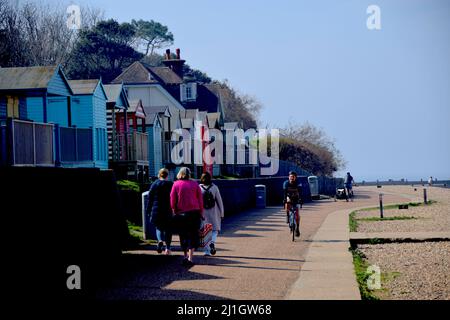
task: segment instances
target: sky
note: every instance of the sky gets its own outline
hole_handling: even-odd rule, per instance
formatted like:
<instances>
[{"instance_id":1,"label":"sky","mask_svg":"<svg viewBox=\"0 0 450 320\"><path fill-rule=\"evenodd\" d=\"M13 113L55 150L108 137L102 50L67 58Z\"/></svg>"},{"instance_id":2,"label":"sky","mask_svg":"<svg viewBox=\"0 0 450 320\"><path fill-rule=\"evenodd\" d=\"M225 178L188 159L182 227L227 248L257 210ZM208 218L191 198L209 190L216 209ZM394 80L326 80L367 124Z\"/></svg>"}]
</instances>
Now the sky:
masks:
<instances>
[{"instance_id":1,"label":"sky","mask_svg":"<svg viewBox=\"0 0 450 320\"><path fill-rule=\"evenodd\" d=\"M171 49L180 48L182 56L191 67L202 70L214 79L226 80L240 92L255 96L264 106L260 116L260 122L273 128L282 128L292 121L300 124L306 121L322 129L331 137L347 162L347 166L336 175L350 171L357 181L383 179L426 179L430 176L440 179L450 179L450 1L444 0L341 0L312 0L306 1L290 0L221 0L161 1L143 0L112 1L108 0L74 1L69 3L91 6L104 9L105 17L124 22L134 19L154 20L168 26L176 39ZM366 23L370 15L366 11L369 5L377 5L380 9L381 30L369 30Z\"/></svg>"}]
</instances>

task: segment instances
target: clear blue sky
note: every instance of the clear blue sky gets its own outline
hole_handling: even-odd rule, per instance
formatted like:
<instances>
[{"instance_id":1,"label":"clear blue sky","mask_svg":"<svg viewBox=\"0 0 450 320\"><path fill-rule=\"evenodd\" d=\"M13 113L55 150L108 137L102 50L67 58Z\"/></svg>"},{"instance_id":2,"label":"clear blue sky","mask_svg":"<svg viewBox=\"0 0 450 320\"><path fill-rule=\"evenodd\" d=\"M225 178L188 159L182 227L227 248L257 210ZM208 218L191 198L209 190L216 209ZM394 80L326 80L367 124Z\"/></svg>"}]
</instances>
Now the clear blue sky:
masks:
<instances>
[{"instance_id":1,"label":"clear blue sky","mask_svg":"<svg viewBox=\"0 0 450 320\"><path fill-rule=\"evenodd\" d=\"M260 121L273 127L284 127L291 118L301 123L307 121L323 129L333 138L348 163L347 168L357 180L389 179L426 179L431 175L440 179L450 179L450 0L393 0L301 1L221 0L161 1L141 0L114 1L106 0L72 2L104 8L106 18L114 18L122 22L134 19L152 19L167 25L176 38L172 49L181 48L181 54L192 67L202 70L215 79L226 79L241 92L256 96L264 105ZM381 30L369 31L366 26L367 6L377 4L381 10Z\"/></svg>"}]
</instances>

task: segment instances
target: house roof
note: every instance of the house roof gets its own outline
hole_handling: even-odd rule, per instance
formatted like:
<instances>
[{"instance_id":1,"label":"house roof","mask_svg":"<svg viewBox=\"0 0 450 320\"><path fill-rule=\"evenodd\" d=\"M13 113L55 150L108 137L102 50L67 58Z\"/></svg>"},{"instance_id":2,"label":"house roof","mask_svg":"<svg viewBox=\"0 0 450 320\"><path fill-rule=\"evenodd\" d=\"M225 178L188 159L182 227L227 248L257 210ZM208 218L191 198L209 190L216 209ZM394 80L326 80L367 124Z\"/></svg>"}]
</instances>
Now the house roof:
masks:
<instances>
[{"instance_id":1,"label":"house roof","mask_svg":"<svg viewBox=\"0 0 450 320\"><path fill-rule=\"evenodd\" d=\"M151 84L151 83L174 84L180 84L184 81L173 71L167 67L156 67L143 63L139 61L136 61L127 68L117 77L111 83L117 83L134 84L139 83L141 84L146 83Z\"/></svg>"},{"instance_id":2,"label":"house roof","mask_svg":"<svg viewBox=\"0 0 450 320\"><path fill-rule=\"evenodd\" d=\"M216 112L221 112L220 101L219 97L218 88L216 90L216 85L212 84L205 84L197 83L197 99L194 101L188 101L185 105L186 109L190 109L195 108L199 109L199 111L205 111L209 113ZM172 95L178 94L173 90L171 90Z\"/></svg>"},{"instance_id":3,"label":"house roof","mask_svg":"<svg viewBox=\"0 0 450 320\"><path fill-rule=\"evenodd\" d=\"M104 85L106 96L107 94L107 102L116 102L119 96L122 89L122 84L107 84L109 85Z\"/></svg>"},{"instance_id":4,"label":"house roof","mask_svg":"<svg viewBox=\"0 0 450 320\"><path fill-rule=\"evenodd\" d=\"M127 68L117 77L111 83L122 83L126 84L135 83L159 83L156 79L153 78L149 70L140 62L136 61Z\"/></svg>"},{"instance_id":5,"label":"house roof","mask_svg":"<svg viewBox=\"0 0 450 320\"><path fill-rule=\"evenodd\" d=\"M216 113L207 113L208 120L209 126L209 128L215 128L218 123L220 126L220 113L218 112L214 112Z\"/></svg>"},{"instance_id":6,"label":"house roof","mask_svg":"<svg viewBox=\"0 0 450 320\"><path fill-rule=\"evenodd\" d=\"M146 116L145 121L147 125L154 125L155 121L161 121L159 113L155 111L146 111Z\"/></svg>"},{"instance_id":7,"label":"house roof","mask_svg":"<svg viewBox=\"0 0 450 320\"><path fill-rule=\"evenodd\" d=\"M129 106L130 106L127 111L128 112L135 113L137 117L144 118L146 117L146 114L142 104L142 102L139 98L138 100L129 100Z\"/></svg>"},{"instance_id":8,"label":"house roof","mask_svg":"<svg viewBox=\"0 0 450 320\"><path fill-rule=\"evenodd\" d=\"M152 74L154 76L158 79L165 84L179 84L183 83L183 81L174 71L167 67L154 67L143 64Z\"/></svg>"},{"instance_id":9,"label":"house roof","mask_svg":"<svg viewBox=\"0 0 450 320\"><path fill-rule=\"evenodd\" d=\"M28 67L6 68L0 68L0 90L34 89L46 89L50 81L54 76L56 71L59 70L59 66L40 66L36 67Z\"/></svg>"},{"instance_id":10,"label":"house roof","mask_svg":"<svg viewBox=\"0 0 450 320\"><path fill-rule=\"evenodd\" d=\"M169 117L171 117L171 115L170 108L167 106L144 106L144 111L145 109L146 114L152 113L163 114Z\"/></svg>"},{"instance_id":11,"label":"house roof","mask_svg":"<svg viewBox=\"0 0 450 320\"><path fill-rule=\"evenodd\" d=\"M79 95L86 94L93 94L99 82L99 79L89 79L87 80L68 80L69 83L74 93Z\"/></svg>"}]
</instances>

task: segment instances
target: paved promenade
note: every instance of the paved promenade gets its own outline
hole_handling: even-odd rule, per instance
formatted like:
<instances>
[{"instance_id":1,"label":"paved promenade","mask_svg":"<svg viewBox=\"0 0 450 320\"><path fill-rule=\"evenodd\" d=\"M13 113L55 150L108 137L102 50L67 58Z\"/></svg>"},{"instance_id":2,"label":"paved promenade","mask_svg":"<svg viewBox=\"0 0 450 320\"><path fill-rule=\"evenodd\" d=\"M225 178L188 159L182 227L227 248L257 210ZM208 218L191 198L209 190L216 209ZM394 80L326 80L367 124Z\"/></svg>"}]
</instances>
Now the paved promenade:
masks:
<instances>
[{"instance_id":1,"label":"paved promenade","mask_svg":"<svg viewBox=\"0 0 450 320\"><path fill-rule=\"evenodd\" d=\"M359 299L359 293L354 275L351 255L349 251L348 213L358 207L377 206L378 193L356 189L357 198L353 202L322 200L305 205L302 211L301 237L292 242L285 219L285 214L280 207L269 207L265 209L249 211L226 218L217 245L217 255L208 258L197 252L194 267L188 268L181 266L182 255L178 246L178 236L174 236L175 244L173 255L167 256L157 254L154 246L142 247L143 249L126 252L123 266L110 287L99 289L97 297L103 299L246 299L254 300L309 299ZM384 200L386 204L405 201L404 197L386 194Z\"/></svg>"}]
</instances>

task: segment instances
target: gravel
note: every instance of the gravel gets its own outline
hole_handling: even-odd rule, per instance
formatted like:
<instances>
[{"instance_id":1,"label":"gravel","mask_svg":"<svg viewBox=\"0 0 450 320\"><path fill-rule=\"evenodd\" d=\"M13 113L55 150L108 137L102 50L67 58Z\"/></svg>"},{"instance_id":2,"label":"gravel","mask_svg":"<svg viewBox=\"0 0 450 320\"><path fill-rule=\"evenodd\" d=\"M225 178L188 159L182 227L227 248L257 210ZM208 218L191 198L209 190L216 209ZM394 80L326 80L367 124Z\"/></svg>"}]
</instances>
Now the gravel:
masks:
<instances>
[{"instance_id":1,"label":"gravel","mask_svg":"<svg viewBox=\"0 0 450 320\"><path fill-rule=\"evenodd\" d=\"M438 202L428 205L423 205L415 207L409 206L409 209L385 209L383 213L384 217L403 216L415 217L417 219L401 220L371 221L358 221L358 232L441 232L450 231L450 189L434 187L427 187L428 198ZM390 192L407 195L411 196L410 200L418 200L423 193L423 187L399 186L383 186L382 192ZM379 217L379 210L372 211L360 211L356 214L356 218ZM406 198L405 203L410 202ZM418 191L413 191L415 187Z\"/></svg>"},{"instance_id":2,"label":"gravel","mask_svg":"<svg viewBox=\"0 0 450 320\"><path fill-rule=\"evenodd\" d=\"M440 242L404 243L395 243L371 245L358 245L359 250L365 255L369 265L373 264L380 267L382 274L382 290L376 290L375 295L382 299L395 300L450 300L450 241ZM436 203L414 207L410 206L408 210L390 209L384 210L384 217L403 216L408 216L417 218L412 220L358 221L358 232L443 232L450 231L450 189L427 187L427 198L438 202ZM416 201L423 201L423 186L383 186L382 189L363 187L377 192L401 194L408 197L404 202ZM356 218L379 217L379 210L373 211L361 211L356 214Z\"/></svg>"},{"instance_id":3,"label":"gravel","mask_svg":"<svg viewBox=\"0 0 450 320\"><path fill-rule=\"evenodd\" d=\"M393 300L450 300L450 242L426 242L422 243L396 243L372 245L359 245L358 248L366 257L369 263L380 267L382 275L382 290L376 290L374 294L382 299ZM383 280L384 277L389 280Z\"/></svg>"}]
</instances>

